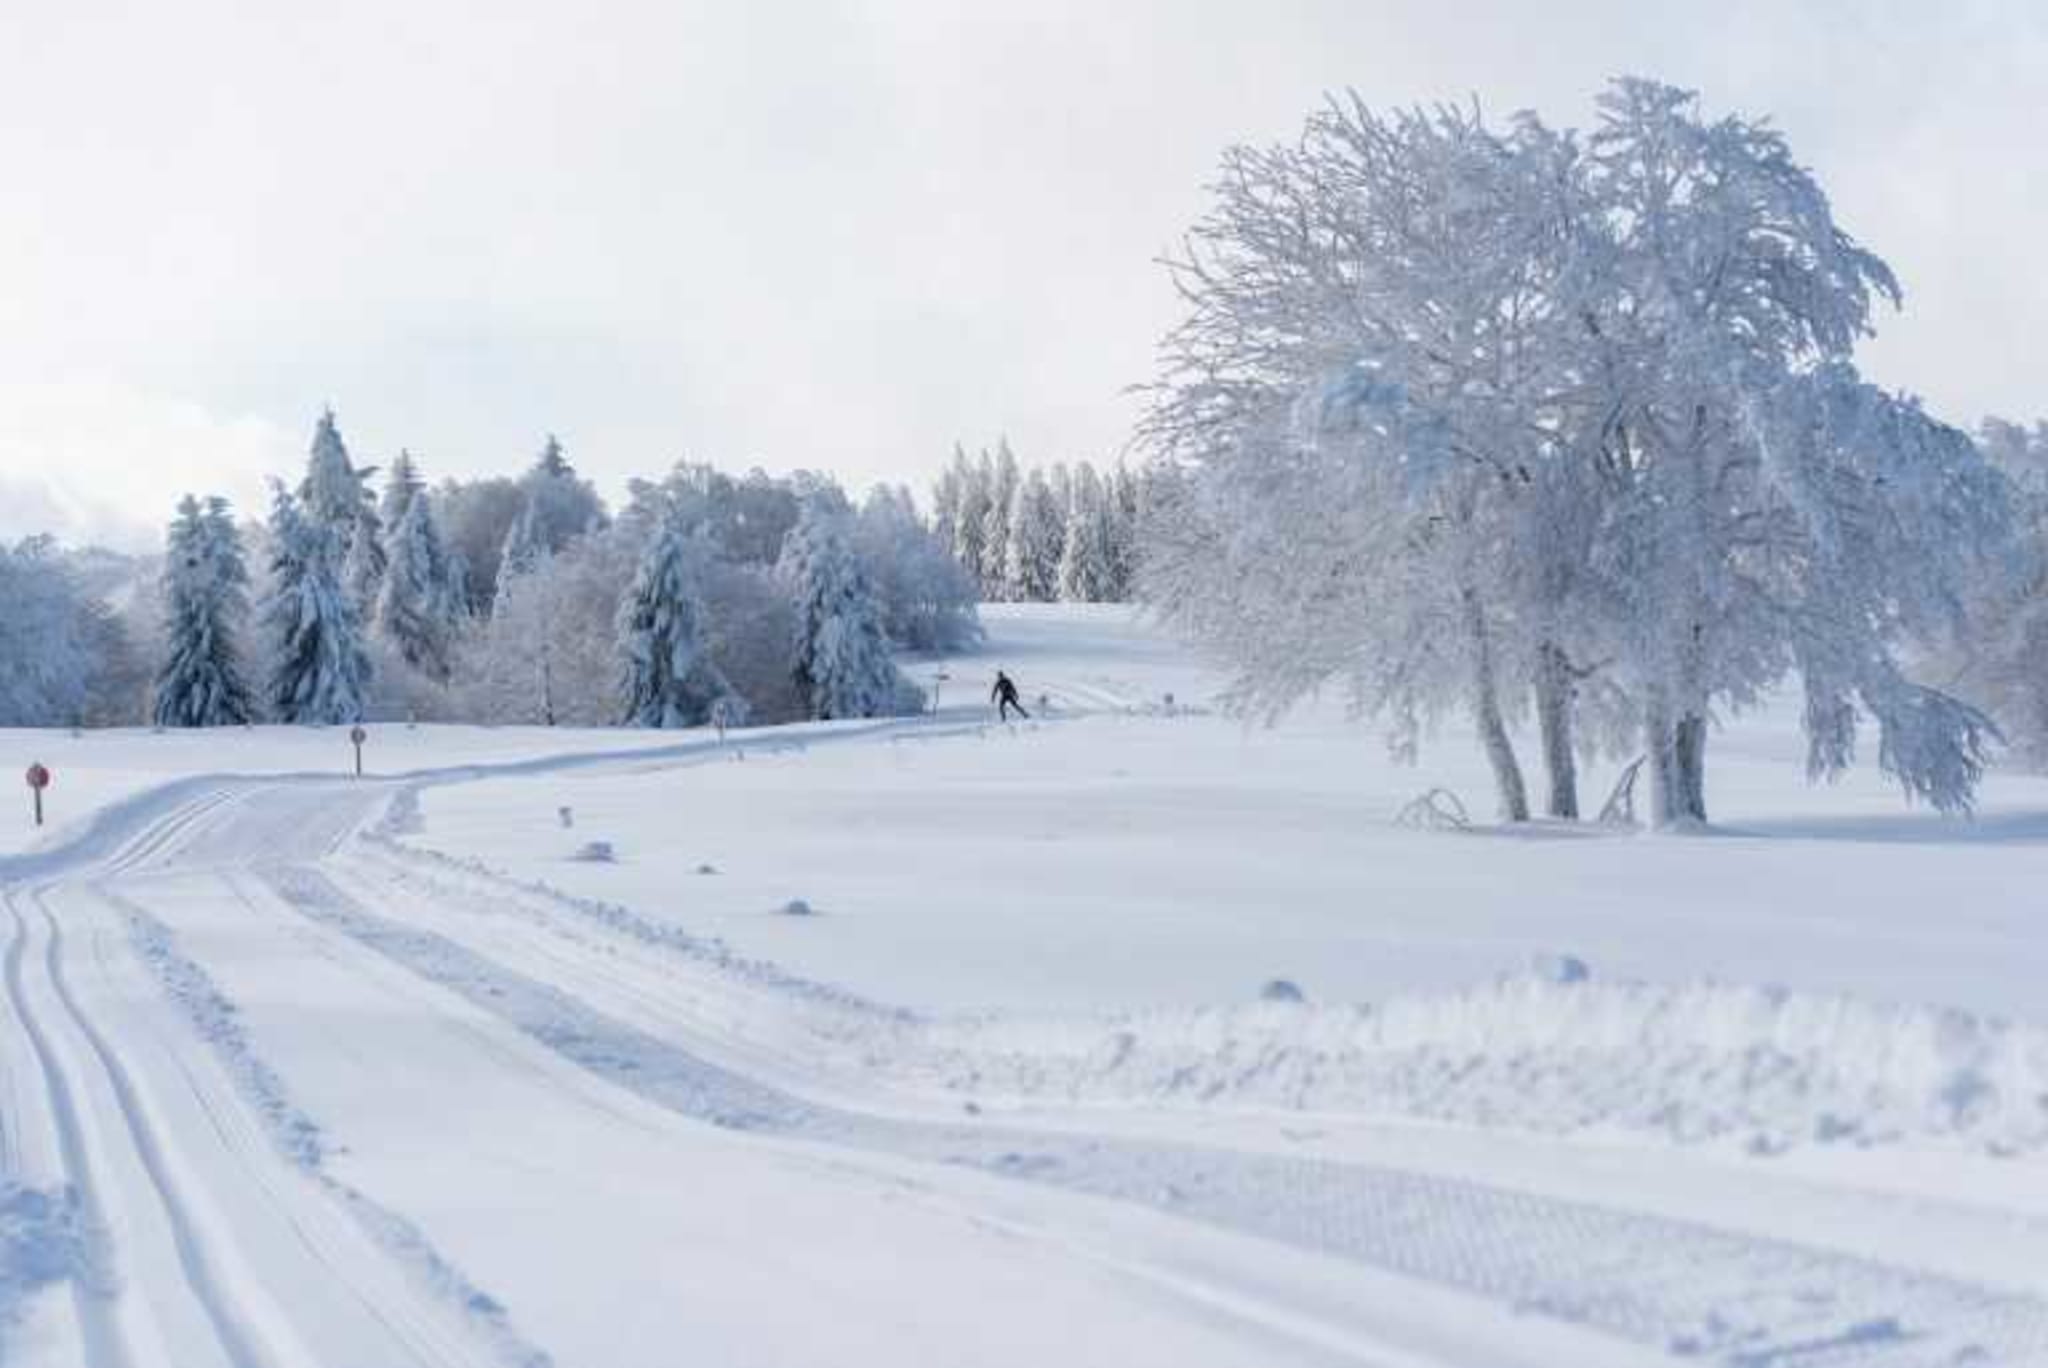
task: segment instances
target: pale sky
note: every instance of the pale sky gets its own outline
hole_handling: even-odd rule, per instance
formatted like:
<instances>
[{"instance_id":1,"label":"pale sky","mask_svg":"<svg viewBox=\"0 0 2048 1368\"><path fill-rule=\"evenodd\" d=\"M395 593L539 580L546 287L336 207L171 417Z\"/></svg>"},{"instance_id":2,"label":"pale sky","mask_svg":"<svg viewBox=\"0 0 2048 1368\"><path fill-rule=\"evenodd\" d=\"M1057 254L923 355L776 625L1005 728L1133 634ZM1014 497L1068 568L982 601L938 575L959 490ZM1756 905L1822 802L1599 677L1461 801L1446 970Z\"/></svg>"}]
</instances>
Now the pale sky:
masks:
<instances>
[{"instance_id":1,"label":"pale sky","mask_svg":"<svg viewBox=\"0 0 2048 1368\"><path fill-rule=\"evenodd\" d=\"M1176 302L1155 260L1197 215L1222 148L1289 137L1326 90L1353 86L1377 105L1451 98L1583 126L1599 84L1624 71L1700 88L1709 108L1772 116L1832 192L1841 222L1894 265L1909 297L1864 358L1875 379L1921 393L1951 421L2048 413L2037 338L2048 322L2048 171L2039 147L2048 106L2048 5L2038 0L1798 0L1665 6L1646 0L1327 0L776 3L299 0L0 0L0 536L39 530L147 544L185 488L257 500L263 474L297 469L321 405L333 403L357 459L377 463L409 445L435 477L520 469L551 429L608 494L680 457L925 484L957 438L974 448L1006 433L1025 461L1114 456Z\"/></svg>"}]
</instances>

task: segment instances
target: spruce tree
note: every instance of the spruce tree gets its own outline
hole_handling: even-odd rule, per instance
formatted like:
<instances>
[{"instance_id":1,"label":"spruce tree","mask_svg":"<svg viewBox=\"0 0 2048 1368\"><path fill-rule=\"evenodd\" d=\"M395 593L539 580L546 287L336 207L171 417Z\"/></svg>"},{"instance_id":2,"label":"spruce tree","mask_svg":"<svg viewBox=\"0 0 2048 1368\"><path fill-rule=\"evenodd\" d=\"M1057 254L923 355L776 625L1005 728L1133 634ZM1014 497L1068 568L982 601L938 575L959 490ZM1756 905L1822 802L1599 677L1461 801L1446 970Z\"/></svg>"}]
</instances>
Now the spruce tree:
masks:
<instances>
[{"instance_id":1,"label":"spruce tree","mask_svg":"<svg viewBox=\"0 0 2048 1368\"><path fill-rule=\"evenodd\" d=\"M1018 485L1011 507L1006 540L1005 577L1006 598L1021 602L1046 602L1056 598L1063 537L1061 513L1041 472L1035 469Z\"/></svg>"},{"instance_id":2,"label":"spruce tree","mask_svg":"<svg viewBox=\"0 0 2048 1368\"><path fill-rule=\"evenodd\" d=\"M353 466L331 407L319 418L299 496L302 517L327 529L335 543L337 564L344 567L344 578L359 617L369 612L384 572L385 560L379 516L366 481L375 470Z\"/></svg>"},{"instance_id":3,"label":"spruce tree","mask_svg":"<svg viewBox=\"0 0 2048 1368\"><path fill-rule=\"evenodd\" d=\"M213 496L204 504L189 494L180 503L169 533L165 576L167 653L156 682L154 721L160 727L194 727L244 724L252 719L254 707L238 658L236 639L248 611L248 575L240 539L226 500Z\"/></svg>"},{"instance_id":4,"label":"spruce tree","mask_svg":"<svg viewBox=\"0 0 2048 1368\"><path fill-rule=\"evenodd\" d=\"M288 490L276 487L270 523L272 586L262 612L271 647L269 698L273 714L283 723L341 723L359 720L370 671L355 603L343 584L343 556L333 529L308 517Z\"/></svg>"},{"instance_id":5,"label":"spruce tree","mask_svg":"<svg viewBox=\"0 0 2048 1368\"><path fill-rule=\"evenodd\" d=\"M379 508L379 522L387 537L394 539L412 501L426 487L417 463L407 450L402 449L389 470ZM390 557L390 547L387 543L387 562Z\"/></svg>"},{"instance_id":6,"label":"spruce tree","mask_svg":"<svg viewBox=\"0 0 2048 1368\"><path fill-rule=\"evenodd\" d=\"M1108 494L1096 471L1084 461L1075 468L1063 550L1058 573L1059 598L1073 602L1105 602L1115 598L1115 565L1114 532Z\"/></svg>"},{"instance_id":7,"label":"spruce tree","mask_svg":"<svg viewBox=\"0 0 2048 1368\"><path fill-rule=\"evenodd\" d=\"M644 552L633 583L620 609L618 639L623 662L624 724L665 729L698 726L712 720L715 708L728 720L737 720L741 703L708 657L703 630L703 610L692 548L679 523L672 519L664 524Z\"/></svg>"},{"instance_id":8,"label":"spruce tree","mask_svg":"<svg viewBox=\"0 0 2048 1368\"><path fill-rule=\"evenodd\" d=\"M842 518L808 503L786 546L781 566L797 604L793 677L813 719L845 719L894 715L917 705L917 692L897 669L891 657L880 604L852 551Z\"/></svg>"},{"instance_id":9,"label":"spruce tree","mask_svg":"<svg viewBox=\"0 0 2048 1368\"><path fill-rule=\"evenodd\" d=\"M456 616L455 590L448 581L449 559L441 539L430 496L420 490L409 502L392 536L388 564L378 605L378 626L406 663L437 682L448 682Z\"/></svg>"}]
</instances>

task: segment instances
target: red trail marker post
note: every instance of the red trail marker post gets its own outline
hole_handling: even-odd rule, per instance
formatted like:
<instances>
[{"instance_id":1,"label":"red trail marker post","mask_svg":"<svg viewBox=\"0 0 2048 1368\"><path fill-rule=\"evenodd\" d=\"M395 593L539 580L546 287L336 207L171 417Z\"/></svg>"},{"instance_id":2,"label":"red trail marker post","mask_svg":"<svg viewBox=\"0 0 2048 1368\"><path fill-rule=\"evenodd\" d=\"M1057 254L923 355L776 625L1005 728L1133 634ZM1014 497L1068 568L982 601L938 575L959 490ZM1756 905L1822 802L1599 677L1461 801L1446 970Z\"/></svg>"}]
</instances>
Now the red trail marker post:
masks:
<instances>
[{"instance_id":1,"label":"red trail marker post","mask_svg":"<svg viewBox=\"0 0 2048 1368\"><path fill-rule=\"evenodd\" d=\"M44 810L43 793L50 785L52 776L47 767L38 762L30 765L26 772L26 782L31 791L35 825L40 828L44 823Z\"/></svg>"},{"instance_id":2,"label":"red trail marker post","mask_svg":"<svg viewBox=\"0 0 2048 1368\"><path fill-rule=\"evenodd\" d=\"M362 750L368 735L365 729L358 724L352 728L349 734L349 738L354 748L354 772L356 777L361 777L363 773L363 765Z\"/></svg>"}]
</instances>

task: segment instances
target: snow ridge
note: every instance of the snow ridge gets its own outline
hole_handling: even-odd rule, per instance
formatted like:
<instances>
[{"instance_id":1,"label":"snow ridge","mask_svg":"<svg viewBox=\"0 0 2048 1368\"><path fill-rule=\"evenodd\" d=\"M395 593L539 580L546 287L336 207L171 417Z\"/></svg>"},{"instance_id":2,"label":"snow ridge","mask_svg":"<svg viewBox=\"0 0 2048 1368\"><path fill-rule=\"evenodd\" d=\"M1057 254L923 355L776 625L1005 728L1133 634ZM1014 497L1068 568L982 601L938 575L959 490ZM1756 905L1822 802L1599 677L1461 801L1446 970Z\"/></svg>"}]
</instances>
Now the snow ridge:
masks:
<instances>
[{"instance_id":1,"label":"snow ridge","mask_svg":"<svg viewBox=\"0 0 2048 1368\"><path fill-rule=\"evenodd\" d=\"M1802 1144L1956 1143L2001 1156L2048 1149L2048 1029L1955 1010L1705 981L1676 985L1519 975L1456 992L1400 995L1372 1005L1277 1003L1050 1017L1005 1012L931 1017L798 976L624 907L499 874L479 860L451 856L398 839L418 828L416 798L409 790L365 837L369 845L437 885L437 894L477 901L480 880L499 911L508 892L542 923L563 912L776 999L759 1007L730 1003L733 1032L849 1077L881 1078L904 1091L996 1104L1042 1102L1239 1106L1505 1126L1559 1135L1608 1128L1651 1134L1677 1144L1736 1143L1765 1154Z\"/></svg>"}]
</instances>

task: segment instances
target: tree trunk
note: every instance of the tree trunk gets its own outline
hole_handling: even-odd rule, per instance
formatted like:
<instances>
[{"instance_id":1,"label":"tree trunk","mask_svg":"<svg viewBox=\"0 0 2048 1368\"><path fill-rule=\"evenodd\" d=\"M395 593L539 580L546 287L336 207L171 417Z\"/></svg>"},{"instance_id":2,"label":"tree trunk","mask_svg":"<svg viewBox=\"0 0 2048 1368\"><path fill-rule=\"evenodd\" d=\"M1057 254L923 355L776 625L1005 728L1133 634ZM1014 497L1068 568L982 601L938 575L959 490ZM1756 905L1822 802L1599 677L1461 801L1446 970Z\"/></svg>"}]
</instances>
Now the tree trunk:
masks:
<instances>
[{"instance_id":1,"label":"tree trunk","mask_svg":"<svg viewBox=\"0 0 2048 1368\"><path fill-rule=\"evenodd\" d=\"M1540 648L1535 689L1536 711L1548 780L1547 814L1553 818L1576 820L1580 815L1572 712L1574 685L1570 662L1562 649L1546 641Z\"/></svg>"},{"instance_id":2,"label":"tree trunk","mask_svg":"<svg viewBox=\"0 0 2048 1368\"><path fill-rule=\"evenodd\" d=\"M1463 596L1473 652L1472 706L1481 741L1494 775L1503 821L1526 822L1530 817L1526 786L1501 711L1488 631L1477 593L1466 589Z\"/></svg>"},{"instance_id":3,"label":"tree trunk","mask_svg":"<svg viewBox=\"0 0 2048 1368\"><path fill-rule=\"evenodd\" d=\"M1679 795L1684 815L1688 820L1703 824L1708 820L1704 795L1704 757L1707 735L1706 719L1698 714L1688 714L1680 718L1675 733L1675 744L1680 791Z\"/></svg>"},{"instance_id":4,"label":"tree trunk","mask_svg":"<svg viewBox=\"0 0 2048 1368\"><path fill-rule=\"evenodd\" d=\"M1651 785L1650 798L1651 824L1656 827L1669 827L1682 820L1683 805L1680 799L1679 768L1675 728L1665 688L1659 684L1647 688L1643 710L1643 746Z\"/></svg>"},{"instance_id":5,"label":"tree trunk","mask_svg":"<svg viewBox=\"0 0 2048 1368\"><path fill-rule=\"evenodd\" d=\"M1693 711L1675 715L1663 686L1650 689L1644 712L1644 745L1652 782L1652 821L1658 828L1704 824L1707 818L1704 796L1704 755L1707 731L1706 719Z\"/></svg>"}]
</instances>

